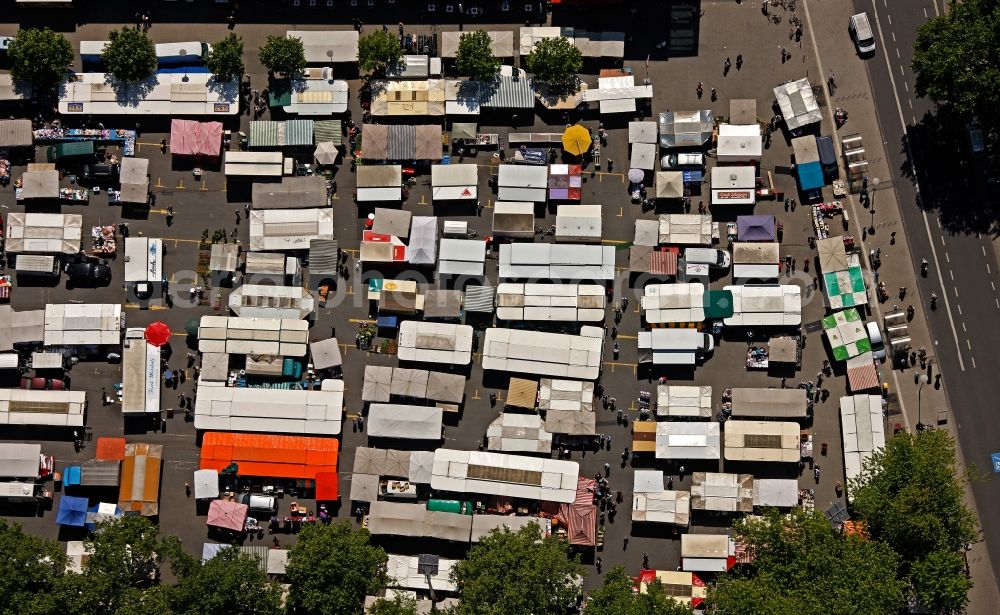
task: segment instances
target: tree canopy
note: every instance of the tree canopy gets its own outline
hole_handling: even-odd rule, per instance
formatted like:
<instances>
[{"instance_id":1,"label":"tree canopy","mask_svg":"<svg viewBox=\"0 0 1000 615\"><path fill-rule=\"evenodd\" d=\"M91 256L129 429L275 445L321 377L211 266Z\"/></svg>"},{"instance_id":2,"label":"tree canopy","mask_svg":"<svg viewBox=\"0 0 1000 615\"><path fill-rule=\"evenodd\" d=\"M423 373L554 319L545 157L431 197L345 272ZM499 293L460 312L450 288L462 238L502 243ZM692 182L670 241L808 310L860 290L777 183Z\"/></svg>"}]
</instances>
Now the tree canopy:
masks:
<instances>
[{"instance_id":1,"label":"tree canopy","mask_svg":"<svg viewBox=\"0 0 1000 615\"><path fill-rule=\"evenodd\" d=\"M215 43L206 61L207 68L221 81L228 81L242 78L245 68L243 60L244 44L242 38L234 33L229 33L225 38Z\"/></svg>"},{"instance_id":2,"label":"tree canopy","mask_svg":"<svg viewBox=\"0 0 1000 615\"><path fill-rule=\"evenodd\" d=\"M47 540L25 533L19 524L13 524L0 517L0 594L0 615L42 615L56 611L52 592L55 585L64 574L67 559L59 543Z\"/></svg>"},{"instance_id":3,"label":"tree canopy","mask_svg":"<svg viewBox=\"0 0 1000 615\"><path fill-rule=\"evenodd\" d=\"M492 40L487 32L483 30L478 30L473 32L463 33L460 38L455 59L455 65L460 74L471 76L474 80L486 81L494 78L499 70L502 61L493 55L491 48Z\"/></svg>"},{"instance_id":4,"label":"tree canopy","mask_svg":"<svg viewBox=\"0 0 1000 615\"><path fill-rule=\"evenodd\" d=\"M109 41L102 54L102 60L107 71L120 81L130 83L141 81L152 75L156 68L158 63L154 45L145 32L137 28L124 27L119 30L113 30L108 34Z\"/></svg>"},{"instance_id":5,"label":"tree canopy","mask_svg":"<svg viewBox=\"0 0 1000 615\"><path fill-rule=\"evenodd\" d=\"M69 67L74 59L74 50L65 36L48 29L27 28L19 30L7 50L13 80L30 83L37 88L48 89L55 87L64 81Z\"/></svg>"},{"instance_id":6,"label":"tree canopy","mask_svg":"<svg viewBox=\"0 0 1000 615\"><path fill-rule=\"evenodd\" d=\"M967 545L977 540L977 522L974 514L964 504L964 484L957 474L954 442L946 432L938 429L910 434L898 434L888 441L885 448L874 453L865 464L860 476L850 482L855 515L866 523L871 536L888 544L901 556L904 563L901 576L910 580L922 601L941 612L951 612L964 606L971 583L966 577L961 555Z\"/></svg>"},{"instance_id":7,"label":"tree canopy","mask_svg":"<svg viewBox=\"0 0 1000 615\"><path fill-rule=\"evenodd\" d=\"M526 64L529 71L533 73L539 81L555 85L564 85L573 80L582 67L582 53L566 37L558 37L541 39L527 57Z\"/></svg>"},{"instance_id":8,"label":"tree canopy","mask_svg":"<svg viewBox=\"0 0 1000 615\"><path fill-rule=\"evenodd\" d=\"M408 596L401 594L396 594L392 599L380 598L377 600L365 611L366 615L417 615L417 605L416 600Z\"/></svg>"},{"instance_id":9,"label":"tree canopy","mask_svg":"<svg viewBox=\"0 0 1000 615\"><path fill-rule=\"evenodd\" d=\"M740 519L734 526L734 533L748 548L755 558L752 564L738 566L720 577L709 593L708 606L728 615L777 614L830 615L864 613L871 615L895 615L903 607L906 582L898 578L899 558L889 546L879 542L843 534L833 528L821 514L797 509L786 515L772 509L761 519Z\"/></svg>"},{"instance_id":10,"label":"tree canopy","mask_svg":"<svg viewBox=\"0 0 1000 615\"><path fill-rule=\"evenodd\" d=\"M367 72L385 69L397 65L402 58L403 50L397 36L383 30L377 30L359 39L358 62L360 70Z\"/></svg>"},{"instance_id":11,"label":"tree canopy","mask_svg":"<svg viewBox=\"0 0 1000 615\"><path fill-rule=\"evenodd\" d=\"M309 524L303 528L288 555L286 575L291 587L289 602L293 607L314 615L334 615L361 611L364 597L385 588L387 557L383 549L370 544L368 530L355 530L347 521L335 524Z\"/></svg>"},{"instance_id":12,"label":"tree canopy","mask_svg":"<svg viewBox=\"0 0 1000 615\"><path fill-rule=\"evenodd\" d=\"M914 45L912 67L916 77L915 88L918 95L928 97L941 104L949 104L961 114L978 116L980 120L997 126L996 110L1000 105L1000 4L993 0L965 0L950 3L948 11L930 19L920 26Z\"/></svg>"},{"instance_id":13,"label":"tree canopy","mask_svg":"<svg viewBox=\"0 0 1000 615\"><path fill-rule=\"evenodd\" d=\"M589 600L584 610L584 615L690 615L691 611L690 607L668 596L660 580L649 583L641 594L633 592L633 579L629 577L622 565L617 565L605 575L603 585L590 593Z\"/></svg>"},{"instance_id":14,"label":"tree canopy","mask_svg":"<svg viewBox=\"0 0 1000 615\"><path fill-rule=\"evenodd\" d=\"M211 559L188 570L170 593L170 601L175 612L194 615L204 613L237 613L249 615L278 615L283 612L281 601L281 589L279 585L268 580L255 558L242 553L237 548L223 548Z\"/></svg>"},{"instance_id":15,"label":"tree canopy","mask_svg":"<svg viewBox=\"0 0 1000 615\"><path fill-rule=\"evenodd\" d=\"M568 557L568 543L553 536L543 537L538 525L533 523L513 533L507 528L494 530L471 548L467 558L459 562L453 567L451 575L461 594L461 601L457 609L459 615L508 615L512 613L528 613L539 615L562 613L569 604L574 604L579 593L573 582L584 575L583 567L575 560Z\"/></svg>"},{"instance_id":16,"label":"tree canopy","mask_svg":"<svg viewBox=\"0 0 1000 615\"><path fill-rule=\"evenodd\" d=\"M83 568L83 573L86 591L95 594L97 603L109 611L115 611L128 590L146 588L152 585L157 577L162 554L159 528L144 517L128 516L103 522L98 525L93 538L85 542L93 549Z\"/></svg>"},{"instance_id":17,"label":"tree canopy","mask_svg":"<svg viewBox=\"0 0 1000 615\"><path fill-rule=\"evenodd\" d=\"M305 57L304 46L301 39L279 35L268 35L264 44L259 50L259 61L270 71L283 73L290 75L298 74L306 68L307 64Z\"/></svg>"}]
</instances>

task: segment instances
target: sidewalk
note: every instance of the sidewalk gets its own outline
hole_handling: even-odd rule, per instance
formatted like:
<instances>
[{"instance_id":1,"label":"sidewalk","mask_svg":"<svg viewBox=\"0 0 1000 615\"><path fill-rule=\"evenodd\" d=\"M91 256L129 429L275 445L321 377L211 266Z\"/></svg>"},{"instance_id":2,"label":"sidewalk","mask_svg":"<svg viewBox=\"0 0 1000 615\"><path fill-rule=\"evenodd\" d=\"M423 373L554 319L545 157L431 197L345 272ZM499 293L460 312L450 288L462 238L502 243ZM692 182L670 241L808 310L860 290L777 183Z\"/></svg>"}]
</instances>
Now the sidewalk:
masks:
<instances>
[{"instance_id":1,"label":"sidewalk","mask_svg":"<svg viewBox=\"0 0 1000 615\"><path fill-rule=\"evenodd\" d=\"M881 324L883 315L897 302L902 310L912 301L917 313L908 328L915 349L923 346L933 350L933 343L921 302L909 298L899 301L895 291L900 287L917 288L917 273L910 264L909 249L892 180L898 175L889 165L871 96L864 62L846 49L853 49L845 28L814 27L814 24L846 24L854 11L851 3L817 2L802 2L805 31L812 42L820 74L811 76L813 84L822 86L827 126L834 126L833 112L839 103L851 107L850 123L845 134L858 133L863 136L869 162L869 177L883 178L877 193L876 234L864 238L860 235L870 221L868 209L862 207L853 194L847 198L851 219L851 233L859 240L862 254L881 248L882 260L878 275L890 291L890 299L884 304L872 303L872 318ZM918 421L918 386L913 378L922 371L918 367L890 371L887 363L882 369L882 378L889 386L890 394L900 414L891 414L888 420L890 428L898 423L912 431ZM969 613L993 613L1000 597L990 561L984 543L979 543L967 554L972 576L977 583L970 593ZM945 391L948 374L943 374L939 388L932 382L924 386L920 396L925 424L935 424L937 409L948 409L949 422L941 427L956 437ZM832 96L824 83L831 70L836 74L836 87ZM967 504L974 508L971 492L966 490ZM960 471L965 469L959 448ZM836 135L834 139L839 155L840 143ZM895 232L895 243L891 243L891 234ZM938 365L934 365L934 373L940 373ZM873 272L867 272L871 284Z\"/></svg>"}]
</instances>

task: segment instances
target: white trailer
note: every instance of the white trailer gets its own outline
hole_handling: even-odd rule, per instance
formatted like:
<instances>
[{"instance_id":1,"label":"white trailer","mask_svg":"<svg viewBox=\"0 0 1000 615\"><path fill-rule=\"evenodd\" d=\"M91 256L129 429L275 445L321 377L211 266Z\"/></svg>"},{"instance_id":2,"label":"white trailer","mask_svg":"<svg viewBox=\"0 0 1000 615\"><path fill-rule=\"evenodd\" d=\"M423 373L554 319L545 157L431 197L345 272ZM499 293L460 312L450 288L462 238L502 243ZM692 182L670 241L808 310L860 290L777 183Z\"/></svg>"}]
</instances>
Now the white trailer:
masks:
<instances>
[{"instance_id":1,"label":"white trailer","mask_svg":"<svg viewBox=\"0 0 1000 615\"><path fill-rule=\"evenodd\" d=\"M733 316L724 319L725 326L746 326L750 327L769 326L797 326L801 325L802 300L800 287L793 285L731 285L723 288L733 294Z\"/></svg>"},{"instance_id":2,"label":"white trailer","mask_svg":"<svg viewBox=\"0 0 1000 615\"><path fill-rule=\"evenodd\" d=\"M280 151L225 151L224 174L229 177L281 177L284 173L284 157Z\"/></svg>"},{"instance_id":3,"label":"white trailer","mask_svg":"<svg viewBox=\"0 0 1000 615\"><path fill-rule=\"evenodd\" d=\"M641 300L641 308L645 321L650 324L671 323L696 323L705 321L705 286L701 283L676 283L674 284L651 284L644 287L644 295Z\"/></svg>"},{"instance_id":4,"label":"white trailer","mask_svg":"<svg viewBox=\"0 0 1000 615\"><path fill-rule=\"evenodd\" d=\"M555 238L556 242L600 243L602 238L602 209L600 205L560 205L557 210Z\"/></svg>"},{"instance_id":5,"label":"white trailer","mask_svg":"<svg viewBox=\"0 0 1000 615\"><path fill-rule=\"evenodd\" d=\"M497 286L496 306L497 319L515 321L546 321L599 322L604 320L606 303L604 286L592 284L558 284L502 283Z\"/></svg>"},{"instance_id":6,"label":"white trailer","mask_svg":"<svg viewBox=\"0 0 1000 615\"><path fill-rule=\"evenodd\" d=\"M555 377L594 380L600 375L604 335L603 327L583 326L580 335L573 335L500 328L488 328L483 343L482 365L484 369Z\"/></svg>"},{"instance_id":7,"label":"white trailer","mask_svg":"<svg viewBox=\"0 0 1000 615\"><path fill-rule=\"evenodd\" d=\"M140 328L130 328L126 330L123 348L123 360L122 413L128 415L158 414L160 410L161 382L160 348L147 343L144 338L144 330Z\"/></svg>"},{"instance_id":8,"label":"white trailer","mask_svg":"<svg viewBox=\"0 0 1000 615\"><path fill-rule=\"evenodd\" d=\"M86 391L44 390L0 389L0 425L8 426L19 425L33 425L63 427L83 427L86 407Z\"/></svg>"},{"instance_id":9,"label":"white trailer","mask_svg":"<svg viewBox=\"0 0 1000 615\"><path fill-rule=\"evenodd\" d=\"M714 338L709 334L693 329L667 329L659 328L648 331L640 331L638 338L638 348L640 352L640 362L667 365L695 365L701 356L714 351Z\"/></svg>"}]
</instances>

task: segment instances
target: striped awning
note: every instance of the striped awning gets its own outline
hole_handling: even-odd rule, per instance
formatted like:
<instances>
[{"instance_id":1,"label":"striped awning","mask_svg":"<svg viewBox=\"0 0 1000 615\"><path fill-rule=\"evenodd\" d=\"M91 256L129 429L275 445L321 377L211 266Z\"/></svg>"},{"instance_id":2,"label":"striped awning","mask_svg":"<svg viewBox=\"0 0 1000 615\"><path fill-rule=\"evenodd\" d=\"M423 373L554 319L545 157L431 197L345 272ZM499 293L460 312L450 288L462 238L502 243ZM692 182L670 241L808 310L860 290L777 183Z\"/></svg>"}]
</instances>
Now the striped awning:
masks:
<instances>
[{"instance_id":1,"label":"striped awning","mask_svg":"<svg viewBox=\"0 0 1000 615\"><path fill-rule=\"evenodd\" d=\"M316 120L314 124L313 134L315 143L328 142L332 142L336 145L342 145L343 141L342 124L340 120Z\"/></svg>"},{"instance_id":2,"label":"striped awning","mask_svg":"<svg viewBox=\"0 0 1000 615\"><path fill-rule=\"evenodd\" d=\"M677 253L672 251L658 250L653 250L650 255L650 273L658 275L667 275L671 276L676 275L678 262Z\"/></svg>"},{"instance_id":3,"label":"striped awning","mask_svg":"<svg viewBox=\"0 0 1000 615\"><path fill-rule=\"evenodd\" d=\"M511 76L499 75L495 84L481 83L480 98L482 107L506 109L534 109L535 100L529 79L522 77L515 81Z\"/></svg>"},{"instance_id":4,"label":"striped awning","mask_svg":"<svg viewBox=\"0 0 1000 615\"><path fill-rule=\"evenodd\" d=\"M492 313L494 309L494 298L495 288L491 286L468 286L465 291L465 296L464 307L467 312Z\"/></svg>"},{"instance_id":5,"label":"striped awning","mask_svg":"<svg viewBox=\"0 0 1000 615\"><path fill-rule=\"evenodd\" d=\"M250 125L249 147L254 148L275 148L280 146L279 137L279 126L280 122L270 121L252 121Z\"/></svg>"},{"instance_id":6,"label":"striped awning","mask_svg":"<svg viewBox=\"0 0 1000 615\"><path fill-rule=\"evenodd\" d=\"M240 546L238 547L242 553L252 558L256 558L257 559L262 572L267 573L267 565L269 548L265 546L253 545L255 546Z\"/></svg>"},{"instance_id":7,"label":"striped awning","mask_svg":"<svg viewBox=\"0 0 1000 615\"><path fill-rule=\"evenodd\" d=\"M390 125L388 135L388 154L387 158L391 160L402 160L413 159L416 151L416 126L410 125Z\"/></svg>"},{"instance_id":8,"label":"striped awning","mask_svg":"<svg viewBox=\"0 0 1000 615\"><path fill-rule=\"evenodd\" d=\"M314 120L308 119L297 119L295 120L287 120L285 123L285 135L284 146L313 146L314 124Z\"/></svg>"},{"instance_id":9,"label":"striped awning","mask_svg":"<svg viewBox=\"0 0 1000 615\"><path fill-rule=\"evenodd\" d=\"M337 240L319 239L312 239L310 242L309 263L308 267L310 275L336 275L338 272L339 260L339 245Z\"/></svg>"},{"instance_id":10,"label":"striped awning","mask_svg":"<svg viewBox=\"0 0 1000 615\"><path fill-rule=\"evenodd\" d=\"M877 369L873 363L869 362L865 364L847 368L848 381L851 392L860 392L879 388L879 378Z\"/></svg>"}]
</instances>

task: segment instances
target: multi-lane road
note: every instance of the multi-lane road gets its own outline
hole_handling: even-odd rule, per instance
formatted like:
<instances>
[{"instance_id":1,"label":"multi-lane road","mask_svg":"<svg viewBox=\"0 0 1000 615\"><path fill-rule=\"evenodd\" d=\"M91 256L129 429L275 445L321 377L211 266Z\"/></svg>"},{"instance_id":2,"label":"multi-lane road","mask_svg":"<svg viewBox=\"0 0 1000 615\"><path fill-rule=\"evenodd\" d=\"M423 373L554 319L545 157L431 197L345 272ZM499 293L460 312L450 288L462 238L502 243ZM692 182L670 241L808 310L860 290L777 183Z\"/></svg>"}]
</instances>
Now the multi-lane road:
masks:
<instances>
[{"instance_id":1,"label":"multi-lane road","mask_svg":"<svg viewBox=\"0 0 1000 615\"><path fill-rule=\"evenodd\" d=\"M965 461L982 471L991 472L990 453L1000 451L1000 422L995 420L997 390L993 388L994 360L1000 346L1000 288L997 260L988 221L972 205L982 192L982 187L967 179L975 174L943 178L938 174L951 172L951 167L941 168L942 147L950 157L969 158L968 150L961 150L963 134L954 135L953 149L930 137L936 105L915 94L915 77L910 67L918 26L945 11L944 1L889 2L885 0L854 0L855 10L868 12L876 28L877 52L866 64L880 127L893 175L890 180L899 201L914 268L919 268L922 257L930 263L928 275L919 280L918 296L906 299L906 303L920 301L928 309L932 292L938 296L937 309L928 312L934 346L928 350L943 378ZM996 481L974 481L972 487L993 566L1000 564L1000 516L994 514L1000 504L1000 484ZM963 199L968 201L970 219L964 224L951 208L962 205ZM925 408L924 422L929 422L935 408ZM940 193L944 185L948 191L962 191L960 195Z\"/></svg>"}]
</instances>

